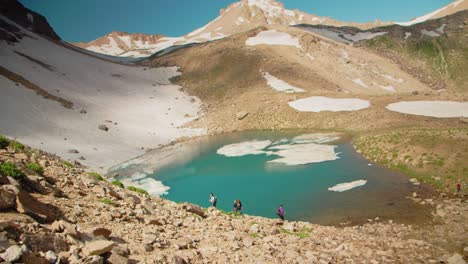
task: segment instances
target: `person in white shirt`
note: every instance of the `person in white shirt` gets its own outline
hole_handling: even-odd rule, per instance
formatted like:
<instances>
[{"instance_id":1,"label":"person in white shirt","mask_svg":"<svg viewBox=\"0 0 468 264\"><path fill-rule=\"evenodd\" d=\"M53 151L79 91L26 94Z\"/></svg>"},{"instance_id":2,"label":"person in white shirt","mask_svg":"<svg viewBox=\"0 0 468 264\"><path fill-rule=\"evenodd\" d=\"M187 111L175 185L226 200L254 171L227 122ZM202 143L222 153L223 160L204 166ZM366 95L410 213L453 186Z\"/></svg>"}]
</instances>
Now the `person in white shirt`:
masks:
<instances>
[{"instance_id":1,"label":"person in white shirt","mask_svg":"<svg viewBox=\"0 0 468 264\"><path fill-rule=\"evenodd\" d=\"M217 197L215 197L213 193L210 193L210 199L209 201L213 207L216 207L217 201Z\"/></svg>"}]
</instances>

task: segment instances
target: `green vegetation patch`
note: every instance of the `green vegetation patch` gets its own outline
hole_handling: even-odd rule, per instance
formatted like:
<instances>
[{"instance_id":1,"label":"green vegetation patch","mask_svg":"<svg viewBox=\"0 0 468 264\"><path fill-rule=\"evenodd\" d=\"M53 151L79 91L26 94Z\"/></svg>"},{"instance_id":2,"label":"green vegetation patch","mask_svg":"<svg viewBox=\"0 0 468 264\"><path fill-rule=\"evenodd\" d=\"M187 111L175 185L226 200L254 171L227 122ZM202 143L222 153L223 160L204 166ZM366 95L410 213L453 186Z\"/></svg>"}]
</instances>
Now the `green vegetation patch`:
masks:
<instances>
[{"instance_id":1,"label":"green vegetation patch","mask_svg":"<svg viewBox=\"0 0 468 264\"><path fill-rule=\"evenodd\" d=\"M63 164L65 167L72 168L73 166L73 164L67 161L64 161Z\"/></svg>"},{"instance_id":2,"label":"green vegetation patch","mask_svg":"<svg viewBox=\"0 0 468 264\"><path fill-rule=\"evenodd\" d=\"M0 136L0 149L4 149L5 148L10 144L10 140L7 138L1 135Z\"/></svg>"},{"instance_id":3,"label":"green vegetation patch","mask_svg":"<svg viewBox=\"0 0 468 264\"><path fill-rule=\"evenodd\" d=\"M109 198L105 197L107 198L103 198L99 200L100 202L105 204L112 205L113 203L113 201Z\"/></svg>"},{"instance_id":4,"label":"green vegetation patch","mask_svg":"<svg viewBox=\"0 0 468 264\"><path fill-rule=\"evenodd\" d=\"M17 150L24 150L24 145L17 141L10 141L9 145L12 149Z\"/></svg>"},{"instance_id":5,"label":"green vegetation patch","mask_svg":"<svg viewBox=\"0 0 468 264\"><path fill-rule=\"evenodd\" d=\"M17 180L19 180L25 177L25 175L21 170L16 167L16 165L10 162L6 162L0 165L0 169L3 174L7 176L9 176Z\"/></svg>"},{"instance_id":6,"label":"green vegetation patch","mask_svg":"<svg viewBox=\"0 0 468 264\"><path fill-rule=\"evenodd\" d=\"M124 184L120 181L118 180L114 180L110 183L113 185L121 188L125 188Z\"/></svg>"},{"instance_id":7,"label":"green vegetation patch","mask_svg":"<svg viewBox=\"0 0 468 264\"><path fill-rule=\"evenodd\" d=\"M37 173L41 175L43 175L44 171L43 167L40 165L36 163L29 163L25 166L29 169L36 172Z\"/></svg>"},{"instance_id":8,"label":"green vegetation patch","mask_svg":"<svg viewBox=\"0 0 468 264\"><path fill-rule=\"evenodd\" d=\"M457 129L408 129L397 131L390 131L381 133L376 135L362 136L354 141L356 149L373 162L378 163L399 171L411 178L416 178L418 181L428 183L440 190L451 192L455 190L457 183L464 183L468 182L468 139L468 129L462 128Z\"/></svg>"},{"instance_id":9,"label":"green vegetation patch","mask_svg":"<svg viewBox=\"0 0 468 264\"><path fill-rule=\"evenodd\" d=\"M250 233L250 235L249 233L250 237L255 238L253 239L261 237L260 234L256 233Z\"/></svg>"},{"instance_id":10,"label":"green vegetation patch","mask_svg":"<svg viewBox=\"0 0 468 264\"><path fill-rule=\"evenodd\" d=\"M292 231L282 228L280 228L280 232L284 234L294 235L302 239L310 236L309 234L312 230L309 228L303 228L297 232Z\"/></svg>"},{"instance_id":11,"label":"green vegetation patch","mask_svg":"<svg viewBox=\"0 0 468 264\"><path fill-rule=\"evenodd\" d=\"M131 191L139 193L145 195L149 196L148 192L145 190L132 186L128 186L127 189Z\"/></svg>"},{"instance_id":12,"label":"green vegetation patch","mask_svg":"<svg viewBox=\"0 0 468 264\"><path fill-rule=\"evenodd\" d=\"M99 181L103 181L105 180L99 173L95 172L89 172L88 175L94 178Z\"/></svg>"}]
</instances>

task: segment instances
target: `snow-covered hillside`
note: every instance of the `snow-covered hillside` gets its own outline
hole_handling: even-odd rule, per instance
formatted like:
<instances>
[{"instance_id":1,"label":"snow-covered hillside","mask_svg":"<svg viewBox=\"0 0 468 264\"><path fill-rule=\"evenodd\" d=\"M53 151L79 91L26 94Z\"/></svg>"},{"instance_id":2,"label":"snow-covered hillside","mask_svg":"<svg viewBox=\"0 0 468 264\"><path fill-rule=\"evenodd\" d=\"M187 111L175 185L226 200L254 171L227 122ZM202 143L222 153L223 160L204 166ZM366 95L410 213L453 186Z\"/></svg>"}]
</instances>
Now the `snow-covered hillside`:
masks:
<instances>
[{"instance_id":1,"label":"snow-covered hillside","mask_svg":"<svg viewBox=\"0 0 468 264\"><path fill-rule=\"evenodd\" d=\"M120 65L91 57L45 39L0 15L1 23L17 28L24 37L17 42L8 44L5 40L0 40L0 65L3 70L0 79L1 92L0 101L0 134L17 138L28 145L48 151L69 159L77 160L81 158L81 162L94 168L105 168L143 153L148 148L154 148L183 136L201 135L204 130L177 128L197 116L200 102L197 98L189 96L181 91L181 87L171 84L169 79L179 74L176 67L151 69ZM72 108L65 107L56 101L72 102ZM41 95L35 93L40 90Z\"/></svg>"}]
</instances>

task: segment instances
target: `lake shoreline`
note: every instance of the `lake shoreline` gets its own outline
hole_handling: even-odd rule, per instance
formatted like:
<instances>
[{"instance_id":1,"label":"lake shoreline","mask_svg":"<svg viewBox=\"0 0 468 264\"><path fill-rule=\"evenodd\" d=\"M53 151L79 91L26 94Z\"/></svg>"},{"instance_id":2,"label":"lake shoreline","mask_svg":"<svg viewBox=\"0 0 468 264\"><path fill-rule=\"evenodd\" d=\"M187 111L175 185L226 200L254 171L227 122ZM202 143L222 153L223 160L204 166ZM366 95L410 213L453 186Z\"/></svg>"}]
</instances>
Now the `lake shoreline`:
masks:
<instances>
[{"instance_id":1,"label":"lake shoreline","mask_svg":"<svg viewBox=\"0 0 468 264\"><path fill-rule=\"evenodd\" d=\"M129 161L119 167L125 167L119 171L119 175L113 178L120 180L127 178L129 175L133 175L138 171L144 171L147 175L152 174L173 162L183 163L199 154L195 148L200 145L213 140L213 136L203 136L195 139L185 140L154 150L149 151L144 155ZM333 219L323 219L319 221L312 221L312 222L326 225L341 226L358 225L372 221L376 218L381 220L399 222L409 224L426 225L430 218L430 211L432 207L429 203L423 204L426 208L420 216L415 215L410 219L399 219L386 213L386 207L382 207L382 214L372 215L363 214L357 217L353 215L337 217ZM424 202L424 199L433 199L434 190L425 184L413 189ZM413 191L404 193L404 195L400 195L396 204L406 210L414 206L411 200ZM354 149L351 136L346 134L340 133L342 137L334 143L342 143L346 142ZM285 133L297 134L302 133L306 133L310 134L311 130L289 130ZM352 154L362 160L362 162L370 163L359 153ZM250 131L248 133L269 133L272 131ZM112 171L107 175L114 175L119 166L115 166ZM401 178L408 180L407 177L399 173ZM395 193L388 196L395 200ZM372 164L372 166L385 168L377 164ZM150 162L146 167L141 163ZM225 133L216 136L221 137L226 135ZM210 205L202 203L201 207ZM358 208L354 211L363 211ZM305 219L295 219L303 221ZM141 177L138 173L136 176ZM417 206L421 205L417 202ZM227 135L232 135L232 132ZM238 134L243 132L234 133Z\"/></svg>"}]
</instances>

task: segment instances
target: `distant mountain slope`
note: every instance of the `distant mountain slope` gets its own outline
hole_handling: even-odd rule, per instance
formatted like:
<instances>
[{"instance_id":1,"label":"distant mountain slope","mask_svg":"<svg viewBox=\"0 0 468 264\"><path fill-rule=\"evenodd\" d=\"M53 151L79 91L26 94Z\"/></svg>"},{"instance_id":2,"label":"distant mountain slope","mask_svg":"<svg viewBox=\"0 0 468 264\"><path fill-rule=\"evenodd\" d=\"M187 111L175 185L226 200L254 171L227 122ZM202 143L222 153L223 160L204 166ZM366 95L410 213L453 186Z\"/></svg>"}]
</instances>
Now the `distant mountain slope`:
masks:
<instances>
[{"instance_id":1,"label":"distant mountain slope","mask_svg":"<svg viewBox=\"0 0 468 264\"><path fill-rule=\"evenodd\" d=\"M112 32L93 41L86 43L81 42L72 44L78 47L89 50L94 52L106 54L114 56L119 56L150 55L154 53L153 49L163 49L169 45L166 44L167 38L161 35L152 35L139 33L133 34L122 32Z\"/></svg>"},{"instance_id":2,"label":"distant mountain slope","mask_svg":"<svg viewBox=\"0 0 468 264\"><path fill-rule=\"evenodd\" d=\"M365 29L386 24L378 21L374 23L350 23L337 21L327 17L321 17L305 13L298 10L288 10L284 8L283 4L274 0L242 0L230 5L225 9L220 10L220 15L216 18L204 26L193 31L184 36L173 38L156 35L134 34L119 32L112 32L102 37L88 43L71 43L77 46L83 48L96 52L117 56L145 57L173 45L179 45L191 43L198 43L222 38L244 32L263 25L292 25L304 23L309 24L319 24L339 26L349 25Z\"/></svg>"},{"instance_id":3,"label":"distant mountain slope","mask_svg":"<svg viewBox=\"0 0 468 264\"><path fill-rule=\"evenodd\" d=\"M364 40L356 43L357 46L364 47L372 51L389 58L399 64L401 68L415 76L422 81L435 89L447 89L468 92L468 86L468 9L454 14L437 19L425 21L425 22L404 27L397 25L379 28L379 29L388 33L369 40Z\"/></svg>"},{"instance_id":4,"label":"distant mountain slope","mask_svg":"<svg viewBox=\"0 0 468 264\"><path fill-rule=\"evenodd\" d=\"M397 22L395 23L403 26L407 26L423 22L431 19L435 19L439 18L456 13L460 11L467 10L468 8L468 1L464 0L455 0L454 2L447 5L428 14L415 18L410 21L406 22Z\"/></svg>"},{"instance_id":5,"label":"distant mountain slope","mask_svg":"<svg viewBox=\"0 0 468 264\"><path fill-rule=\"evenodd\" d=\"M295 27L318 34L335 41L369 49L395 61L404 69L435 89L440 89L452 87L464 89L468 88L468 78L466 74L468 67L468 55L466 51L468 47L467 29L468 17L468 9L441 18L429 20L408 26L392 25L363 30L353 27L337 27L321 25L299 25Z\"/></svg>"}]
</instances>

